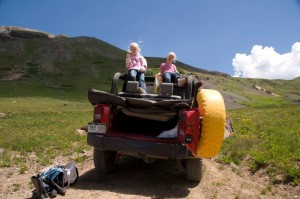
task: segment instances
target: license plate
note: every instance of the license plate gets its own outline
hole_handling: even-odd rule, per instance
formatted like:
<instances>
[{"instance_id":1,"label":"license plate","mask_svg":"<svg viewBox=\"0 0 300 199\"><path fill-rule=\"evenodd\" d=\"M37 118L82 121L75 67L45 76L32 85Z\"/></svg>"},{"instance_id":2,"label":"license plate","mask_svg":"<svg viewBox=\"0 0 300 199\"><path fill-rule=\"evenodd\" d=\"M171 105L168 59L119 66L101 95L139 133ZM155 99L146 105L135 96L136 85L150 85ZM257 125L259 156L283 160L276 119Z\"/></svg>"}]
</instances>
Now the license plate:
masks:
<instances>
[{"instance_id":1,"label":"license plate","mask_svg":"<svg viewBox=\"0 0 300 199\"><path fill-rule=\"evenodd\" d=\"M106 133L106 124L88 124L88 133Z\"/></svg>"}]
</instances>

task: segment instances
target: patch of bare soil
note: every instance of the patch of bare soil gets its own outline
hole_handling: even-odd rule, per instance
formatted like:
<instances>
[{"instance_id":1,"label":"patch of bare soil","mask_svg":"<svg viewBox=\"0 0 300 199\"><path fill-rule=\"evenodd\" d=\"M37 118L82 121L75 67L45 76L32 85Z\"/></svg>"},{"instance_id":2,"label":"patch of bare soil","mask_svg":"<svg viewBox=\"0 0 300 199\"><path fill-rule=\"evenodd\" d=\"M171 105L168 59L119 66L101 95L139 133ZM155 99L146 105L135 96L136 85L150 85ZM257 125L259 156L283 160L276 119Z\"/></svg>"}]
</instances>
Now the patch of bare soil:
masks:
<instances>
[{"instance_id":1,"label":"patch of bare soil","mask_svg":"<svg viewBox=\"0 0 300 199\"><path fill-rule=\"evenodd\" d=\"M88 158L83 164L77 164L80 176L76 184L68 188L65 196L58 195L57 198L73 199L76 198L123 198L127 199L142 198L186 198L205 199L209 198L232 199L238 199L242 198L253 199L280 199L284 198L291 199L295 199L300 198L300 188L287 185L271 185L268 177L259 173L252 175L245 166L234 166L222 165L214 160L206 159L203 160L203 177L200 183L191 183L185 181L185 172L181 165L178 161L167 161L161 160L148 164L139 159L126 157L121 159L118 169L114 173L108 174L98 174L94 169L91 150L88 154ZM14 168L0 168L0 198L30 198L33 187L30 181L30 177L39 169L37 165L33 165L26 174L18 174L20 169Z\"/></svg>"},{"instance_id":2,"label":"patch of bare soil","mask_svg":"<svg viewBox=\"0 0 300 199\"><path fill-rule=\"evenodd\" d=\"M15 80L19 79L25 75L21 73L16 73L11 72L7 73L4 77L3 76L0 80L8 81Z\"/></svg>"}]
</instances>

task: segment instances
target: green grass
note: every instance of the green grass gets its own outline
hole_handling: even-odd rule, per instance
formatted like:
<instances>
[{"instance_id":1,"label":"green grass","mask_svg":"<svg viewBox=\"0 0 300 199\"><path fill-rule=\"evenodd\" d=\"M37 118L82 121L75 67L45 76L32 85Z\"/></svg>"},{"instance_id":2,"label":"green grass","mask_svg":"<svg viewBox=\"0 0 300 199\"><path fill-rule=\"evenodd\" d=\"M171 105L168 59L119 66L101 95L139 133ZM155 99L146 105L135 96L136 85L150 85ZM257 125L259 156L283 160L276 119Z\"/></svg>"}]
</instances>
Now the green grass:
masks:
<instances>
[{"instance_id":1,"label":"green grass","mask_svg":"<svg viewBox=\"0 0 300 199\"><path fill-rule=\"evenodd\" d=\"M86 137L75 136L75 130L86 125L92 118L92 107L87 100L87 92L89 88L93 88L105 91L110 91L112 77L115 72L127 73L124 63L126 52L98 39L85 37L77 38L43 39L22 39L11 42L6 42L1 45L2 52L0 56L0 79L12 73L20 73L25 74L21 79L12 81L0 81L0 113L6 113L6 117L0 117L0 148L5 150L0 153L0 167L6 167L17 165L20 169L20 173L26 172L30 166L28 162L30 155L35 154L37 158L37 162L43 165L51 163L56 156L60 155L64 156L75 155L77 161L84 161L84 156L76 155L89 148L86 142ZM274 182L293 182L300 185L300 123L300 107L288 105L298 100L300 95L299 89L300 77L293 80L272 80L241 78L235 78L222 75L196 72L187 65L178 61L176 65L180 73L185 75L192 74L198 77L209 88L219 91L223 91L232 96L232 101L245 105L246 109L236 110L227 110L228 114L233 120L236 132L234 136L225 140L219 158L225 163L233 162L239 164L247 158L251 170L255 172L260 169L264 169L274 178ZM152 76L159 72L159 66L166 58L147 57L148 67L147 75ZM280 96L273 96L256 90L253 86L259 86ZM277 176L284 176L281 180Z\"/></svg>"},{"instance_id":2,"label":"green grass","mask_svg":"<svg viewBox=\"0 0 300 199\"><path fill-rule=\"evenodd\" d=\"M89 148L86 143L86 136L81 137L75 134L75 130L84 126L89 122L92 116L92 106L86 102L78 102L48 98L36 97L14 97L12 98L0 98L1 102L0 107L0 112L5 113L6 116L0 118L0 147L5 150L0 156L0 166L4 167L6 166L19 165L20 169L26 170L26 164L24 164L28 158L27 154L34 152L37 157L37 161L43 165L46 165L52 162L55 157L59 155L66 156L72 155L75 153L79 154L84 150Z\"/></svg>"},{"instance_id":3,"label":"green grass","mask_svg":"<svg viewBox=\"0 0 300 199\"><path fill-rule=\"evenodd\" d=\"M43 165L51 164L57 155L68 156L76 154L77 161L85 161L84 157L79 155L82 151L90 148L86 143L86 137L80 137L75 134L75 130L85 125L91 120L92 114L92 106L88 103L87 96L87 90L84 86L77 88L59 88L47 87L39 84L39 80L35 79L28 81L25 79L16 81L1 81L0 92L0 112L7 115L4 117L0 117L0 148L4 149L4 152L0 154L0 167L7 167L17 165L20 169L20 173L24 173L29 167L28 158L33 152L37 157L37 162ZM236 132L233 137L225 140L219 157L225 163L233 162L238 165L245 159L248 159L250 168L254 172L260 169L265 169L270 175L274 177L274 182L293 182L299 185L300 173L300 147L300 106L284 105L287 103L279 97L257 96L248 101L247 107L254 107L238 110L227 110L228 116L232 118ZM106 84L99 85L99 89L108 86L110 80L106 79ZM156 74L156 70L150 70L149 74ZM283 179L277 179L276 176L284 175Z\"/></svg>"},{"instance_id":4,"label":"green grass","mask_svg":"<svg viewBox=\"0 0 300 199\"><path fill-rule=\"evenodd\" d=\"M0 155L0 167L6 167L17 165L20 169L20 173L24 173L30 166L28 159L33 152L37 157L37 162L43 165L51 164L57 155L67 156L75 154L77 161L85 161L84 156L80 156L81 151L91 148L86 144L86 137L75 136L75 130L86 125L92 118L92 108L87 99L87 90L92 87L101 90L109 91L113 72L112 68L99 67L100 77L87 75L80 78L71 78L77 74L70 72L63 81L59 76L45 76L46 79L58 79L59 85L66 85L57 87L43 83L45 79L32 76L13 81L1 81L0 90L0 113L6 113L6 117L0 117L0 148L5 150ZM238 84L233 78L219 78L206 75L207 81L219 82L219 90L234 91L249 100L243 102L248 108L237 110L227 110L229 115L233 120L236 133L232 138L225 140L220 155L221 160L225 163L233 162L239 165L244 159L248 159L250 168L254 172L260 169L264 169L274 178L274 182L293 182L300 185L300 147L300 106L288 105L288 101L281 97L262 95L251 89L252 80L248 82L240 79ZM158 68L153 68L148 71L147 75L153 75L158 72ZM243 89L239 89L241 85L248 85ZM275 176L284 176L281 180Z\"/></svg>"},{"instance_id":5,"label":"green grass","mask_svg":"<svg viewBox=\"0 0 300 199\"><path fill-rule=\"evenodd\" d=\"M236 131L233 137L225 140L221 152L220 158L223 162L228 163L233 162L238 165L246 158L248 158L251 170L255 172L260 169L265 169L270 175L274 177L274 181L283 182L293 182L296 184L300 184L300 125L300 105L296 106L289 106L258 109L254 109L232 110L227 113L233 119L235 130ZM279 179L275 178L280 174L284 175L283 179Z\"/></svg>"},{"instance_id":6,"label":"green grass","mask_svg":"<svg viewBox=\"0 0 300 199\"><path fill-rule=\"evenodd\" d=\"M29 154L35 153L40 164L45 165L52 163L55 157L59 155L68 156L81 153L82 151L90 148L86 143L86 136L80 137L75 134L75 130L85 125L91 120L92 114L92 106L85 100L74 101L71 96L63 96L64 99L37 96L33 97L24 96L22 97L1 97L0 112L5 113L5 117L0 118L0 148L5 150L0 156L0 167L9 167L13 165L18 165L21 173L29 169L27 162ZM281 182L293 182L299 185L300 173L299 167L300 157L300 122L300 106L284 106L268 108L232 110L228 111L228 115L232 118L235 129L235 134L229 139L225 139L219 158L225 163L233 162L238 165L246 158L248 159L250 168L254 172L260 169L265 169L274 178L274 182L279 180L275 178L281 173L284 177ZM76 160L83 161L85 159L78 155Z\"/></svg>"},{"instance_id":7,"label":"green grass","mask_svg":"<svg viewBox=\"0 0 300 199\"><path fill-rule=\"evenodd\" d=\"M286 105L290 104L289 103L288 101L279 96L260 96L256 95L254 98L253 95L250 99L250 100L242 102L241 104L245 105L246 107L253 108L260 108L276 107L276 106L278 107Z\"/></svg>"}]
</instances>

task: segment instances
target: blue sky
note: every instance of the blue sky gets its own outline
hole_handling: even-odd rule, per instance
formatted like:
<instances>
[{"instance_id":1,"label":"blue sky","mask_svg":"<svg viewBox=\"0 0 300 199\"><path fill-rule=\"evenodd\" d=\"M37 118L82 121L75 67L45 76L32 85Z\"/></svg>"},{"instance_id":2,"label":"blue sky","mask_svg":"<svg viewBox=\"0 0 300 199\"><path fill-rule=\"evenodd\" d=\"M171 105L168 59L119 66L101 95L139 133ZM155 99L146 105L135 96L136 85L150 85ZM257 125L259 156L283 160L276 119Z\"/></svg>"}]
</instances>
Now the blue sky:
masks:
<instances>
[{"instance_id":1,"label":"blue sky","mask_svg":"<svg viewBox=\"0 0 300 199\"><path fill-rule=\"evenodd\" d=\"M0 26L19 26L38 30L54 34L64 34L71 37L84 36L89 36L98 38L126 51L131 42L138 42L142 50L141 54L147 57L165 57L170 50L175 52L178 60L190 65L211 71L223 72L233 76L257 78L277 79L291 79L300 75L300 0L180 0L57 0L47 1L41 0L0 0Z\"/></svg>"}]
</instances>

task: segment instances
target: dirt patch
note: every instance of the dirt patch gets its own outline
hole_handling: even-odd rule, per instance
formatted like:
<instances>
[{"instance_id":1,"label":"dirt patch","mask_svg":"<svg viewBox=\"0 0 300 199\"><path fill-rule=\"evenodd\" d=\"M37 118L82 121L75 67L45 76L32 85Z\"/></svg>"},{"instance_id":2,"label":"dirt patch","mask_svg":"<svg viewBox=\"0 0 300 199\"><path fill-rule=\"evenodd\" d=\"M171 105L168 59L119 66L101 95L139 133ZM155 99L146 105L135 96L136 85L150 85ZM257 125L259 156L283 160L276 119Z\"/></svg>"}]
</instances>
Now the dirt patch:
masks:
<instances>
[{"instance_id":1,"label":"dirt patch","mask_svg":"<svg viewBox=\"0 0 300 199\"><path fill-rule=\"evenodd\" d=\"M0 80L8 81L15 80L19 79L25 75L22 73L15 73L9 72L11 73L8 73L1 78Z\"/></svg>"},{"instance_id":2,"label":"dirt patch","mask_svg":"<svg viewBox=\"0 0 300 199\"><path fill-rule=\"evenodd\" d=\"M300 198L300 188L287 185L271 185L268 177L259 173L253 175L248 171L246 166L239 167L231 165L223 165L214 160L206 159L203 160L203 177L200 183L189 183L185 181L185 172L181 165L178 161L166 161L160 160L150 164L145 163L139 159L126 157L121 159L119 166L116 172L109 174L98 174L94 169L92 157L92 151L88 151L88 160L80 164L77 164L80 176L76 184L69 188L65 196L57 196L57 198L73 199L74 198L195 198L199 199L216 198L240 198L255 199L259 198L263 199L292 198L290 199ZM19 168L0 168L0 198L30 198L33 187L30 181L30 177L35 174L41 168L37 165L33 165L25 174L19 174ZM64 162L68 162L65 157Z\"/></svg>"}]
</instances>

